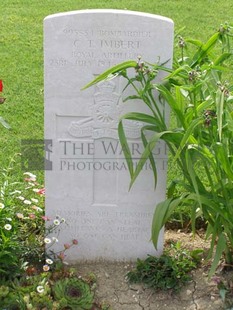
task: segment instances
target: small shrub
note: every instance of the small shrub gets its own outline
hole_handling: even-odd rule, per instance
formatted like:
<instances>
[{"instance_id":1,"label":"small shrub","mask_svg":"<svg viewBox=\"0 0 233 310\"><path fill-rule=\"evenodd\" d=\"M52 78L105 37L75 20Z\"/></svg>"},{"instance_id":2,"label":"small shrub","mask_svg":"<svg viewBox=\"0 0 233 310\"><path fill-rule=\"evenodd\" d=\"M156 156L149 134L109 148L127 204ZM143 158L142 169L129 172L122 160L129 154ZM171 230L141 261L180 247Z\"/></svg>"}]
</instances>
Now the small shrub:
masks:
<instances>
[{"instance_id":1,"label":"small shrub","mask_svg":"<svg viewBox=\"0 0 233 310\"><path fill-rule=\"evenodd\" d=\"M68 307L73 310L77 310L78 309L83 310L87 310L92 308L93 302L93 294L90 289L89 285L82 280L77 278L66 278L60 280L56 282L53 288L54 296L55 300L57 300L64 307Z\"/></svg>"},{"instance_id":2,"label":"small shrub","mask_svg":"<svg viewBox=\"0 0 233 310\"><path fill-rule=\"evenodd\" d=\"M148 287L156 289L167 290L171 289L175 291L180 289L186 282L191 280L190 270L195 269L200 261L200 255L202 252L202 250L189 251L181 247L180 243L172 244L170 249L165 251L165 253L159 257L149 256L144 260L137 259L136 268L128 273L127 277L130 283L143 283Z\"/></svg>"}]
</instances>

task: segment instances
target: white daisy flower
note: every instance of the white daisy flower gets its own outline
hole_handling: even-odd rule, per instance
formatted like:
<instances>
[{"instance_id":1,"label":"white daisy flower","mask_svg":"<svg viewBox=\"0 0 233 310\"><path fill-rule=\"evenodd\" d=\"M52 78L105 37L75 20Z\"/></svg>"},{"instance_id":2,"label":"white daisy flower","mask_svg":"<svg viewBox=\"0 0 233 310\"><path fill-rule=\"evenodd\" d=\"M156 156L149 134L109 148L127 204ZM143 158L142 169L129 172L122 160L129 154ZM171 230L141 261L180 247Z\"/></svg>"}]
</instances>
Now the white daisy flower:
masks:
<instances>
[{"instance_id":1,"label":"white daisy flower","mask_svg":"<svg viewBox=\"0 0 233 310\"><path fill-rule=\"evenodd\" d=\"M37 286L37 292L39 293L43 293L44 292L44 288L41 284L40 286Z\"/></svg>"},{"instance_id":2,"label":"white daisy flower","mask_svg":"<svg viewBox=\"0 0 233 310\"><path fill-rule=\"evenodd\" d=\"M21 213L16 213L17 218L22 219L24 218L24 215Z\"/></svg>"},{"instance_id":3,"label":"white daisy flower","mask_svg":"<svg viewBox=\"0 0 233 310\"><path fill-rule=\"evenodd\" d=\"M23 193L22 192L18 190L16 190L12 192L11 191L10 195L19 194Z\"/></svg>"},{"instance_id":4,"label":"white daisy flower","mask_svg":"<svg viewBox=\"0 0 233 310\"><path fill-rule=\"evenodd\" d=\"M38 203L38 199L34 198L31 198L31 201L35 203Z\"/></svg>"},{"instance_id":5,"label":"white daisy flower","mask_svg":"<svg viewBox=\"0 0 233 310\"><path fill-rule=\"evenodd\" d=\"M11 221L12 221L12 218L6 218L6 220Z\"/></svg>"},{"instance_id":6,"label":"white daisy flower","mask_svg":"<svg viewBox=\"0 0 233 310\"><path fill-rule=\"evenodd\" d=\"M50 244L51 243L51 239L49 238L44 238L44 242L47 244Z\"/></svg>"},{"instance_id":7,"label":"white daisy flower","mask_svg":"<svg viewBox=\"0 0 233 310\"><path fill-rule=\"evenodd\" d=\"M43 271L47 272L48 270L49 272L50 267L48 265L44 265L43 267Z\"/></svg>"},{"instance_id":8,"label":"white daisy flower","mask_svg":"<svg viewBox=\"0 0 233 310\"><path fill-rule=\"evenodd\" d=\"M5 224L4 228L9 231L10 229L11 231L12 225L8 224Z\"/></svg>"},{"instance_id":9,"label":"white daisy flower","mask_svg":"<svg viewBox=\"0 0 233 310\"><path fill-rule=\"evenodd\" d=\"M52 237L53 242L58 242L58 239L56 237Z\"/></svg>"},{"instance_id":10,"label":"white daisy flower","mask_svg":"<svg viewBox=\"0 0 233 310\"><path fill-rule=\"evenodd\" d=\"M18 196L17 198L23 201L24 200L26 199L22 196Z\"/></svg>"},{"instance_id":11,"label":"white daisy flower","mask_svg":"<svg viewBox=\"0 0 233 310\"><path fill-rule=\"evenodd\" d=\"M0 203L0 209L3 209L5 206L3 203Z\"/></svg>"},{"instance_id":12,"label":"white daisy flower","mask_svg":"<svg viewBox=\"0 0 233 310\"><path fill-rule=\"evenodd\" d=\"M60 221L57 219L56 219L53 221L54 225L59 226L60 225Z\"/></svg>"},{"instance_id":13,"label":"white daisy flower","mask_svg":"<svg viewBox=\"0 0 233 310\"><path fill-rule=\"evenodd\" d=\"M40 190L36 188L35 188L32 190L36 193L38 193Z\"/></svg>"},{"instance_id":14,"label":"white daisy flower","mask_svg":"<svg viewBox=\"0 0 233 310\"><path fill-rule=\"evenodd\" d=\"M33 174L29 172L25 172L24 175L28 176L33 179L36 179L36 175Z\"/></svg>"},{"instance_id":15,"label":"white daisy flower","mask_svg":"<svg viewBox=\"0 0 233 310\"><path fill-rule=\"evenodd\" d=\"M53 261L50 259L46 259L46 263L49 265L53 264Z\"/></svg>"},{"instance_id":16,"label":"white daisy flower","mask_svg":"<svg viewBox=\"0 0 233 310\"><path fill-rule=\"evenodd\" d=\"M33 208L34 210L42 212L43 211L40 207L36 206L32 206L32 210Z\"/></svg>"},{"instance_id":17,"label":"white daisy flower","mask_svg":"<svg viewBox=\"0 0 233 310\"><path fill-rule=\"evenodd\" d=\"M32 202L28 200L24 200L23 203L29 205L33 204L32 203Z\"/></svg>"}]
</instances>

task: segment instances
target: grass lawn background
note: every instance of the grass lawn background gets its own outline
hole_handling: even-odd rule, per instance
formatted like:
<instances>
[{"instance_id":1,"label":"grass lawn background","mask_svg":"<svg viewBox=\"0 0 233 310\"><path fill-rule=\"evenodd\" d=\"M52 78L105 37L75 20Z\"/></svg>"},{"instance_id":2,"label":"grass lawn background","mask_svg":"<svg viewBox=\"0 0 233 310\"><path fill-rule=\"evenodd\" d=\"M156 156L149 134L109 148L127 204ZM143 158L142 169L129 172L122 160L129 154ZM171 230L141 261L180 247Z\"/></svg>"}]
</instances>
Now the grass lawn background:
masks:
<instances>
[{"instance_id":1,"label":"grass lawn background","mask_svg":"<svg viewBox=\"0 0 233 310\"><path fill-rule=\"evenodd\" d=\"M176 33L183 28L181 34L185 37L190 37L202 40L207 39L210 34L217 30L220 24L226 21L231 22L233 18L233 4L232 0L219 1L212 0L197 0L193 2L186 0L122 0L98 1L88 0L84 1L66 0L43 0L39 2L36 0L1 0L0 5L0 54L1 58L0 73L0 78L4 83L4 95L7 99L5 104L0 106L0 116L3 116L10 124L12 128L10 131L0 126L0 168L6 167L10 158L16 153L20 152L21 139L43 139L43 20L46 16L54 13L63 12L74 10L98 8L126 9L151 13L166 16L174 20ZM21 175L20 165L15 171Z\"/></svg>"}]
</instances>

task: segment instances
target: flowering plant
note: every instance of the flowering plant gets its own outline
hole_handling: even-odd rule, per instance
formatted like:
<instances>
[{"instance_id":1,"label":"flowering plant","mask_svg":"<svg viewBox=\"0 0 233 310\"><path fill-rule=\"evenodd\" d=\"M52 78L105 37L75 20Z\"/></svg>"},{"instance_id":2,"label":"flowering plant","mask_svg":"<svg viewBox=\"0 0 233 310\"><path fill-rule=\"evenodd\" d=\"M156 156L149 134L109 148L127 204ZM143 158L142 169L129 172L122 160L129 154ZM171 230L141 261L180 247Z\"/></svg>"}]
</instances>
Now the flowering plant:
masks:
<instances>
[{"instance_id":1,"label":"flowering plant","mask_svg":"<svg viewBox=\"0 0 233 310\"><path fill-rule=\"evenodd\" d=\"M153 157L152 152L160 139L167 143L171 156L179 169L178 179L173 180L167 191L167 199L157 205L152 224L152 240L156 248L160 230L177 207L184 206L191 209L191 219L193 231L195 228L195 223L198 216L203 216L208 225L206 235L211 238L211 246L209 256L214 258L209 275L213 274L223 253L227 263L232 265L233 261L233 152L233 84L225 80L232 70L232 27L225 23L204 43L198 40L178 38L178 45L181 50L181 56L174 61L173 69L167 68L160 64L149 64L140 60L125 62L107 70L86 86L88 87L107 78L111 75L119 75L127 80L127 87L133 92L126 100L134 99L141 100L150 110L150 114L131 112L121 117L118 128L119 137L131 177L130 187L134 183L146 161L150 160L153 171L156 185L157 177L156 162ZM145 148L136 168L134 167L130 150L124 128L124 120L141 121L144 125L141 130L141 138ZM170 125L165 122L161 108L165 101L170 108L173 117ZM155 78L159 71L168 73L166 79L160 83L155 83ZM135 77L127 73L130 68L135 68ZM156 90L158 98L153 95ZM217 249L214 254L215 244ZM191 50L187 47L191 45Z\"/></svg>"},{"instance_id":2,"label":"flowering plant","mask_svg":"<svg viewBox=\"0 0 233 310\"><path fill-rule=\"evenodd\" d=\"M65 219L61 218L57 215L53 220L45 216L44 202L45 190L43 186L38 183L36 175L29 172L23 174L24 179L20 182L11 182L14 161L13 159L8 168L3 171L3 183L0 189L0 252L0 274L6 278L12 278L25 272L29 275L36 274L42 271L47 271L55 268L56 261L63 262L65 257L65 252L79 242L75 239L70 242L63 245L58 253L52 253L49 249L54 243L59 241L57 237L59 228L66 223ZM45 246L47 250L45 253Z\"/></svg>"},{"instance_id":3,"label":"flowering plant","mask_svg":"<svg viewBox=\"0 0 233 310\"><path fill-rule=\"evenodd\" d=\"M0 304L3 309L31 309L36 310L47 309L49 310L66 309L74 304L84 304L80 309L91 309L93 301L93 291L90 285L92 281L81 279L79 275L75 273L75 269L69 268L65 262L66 252L72 247L78 245L78 241L74 239L62 245L60 250L55 253L50 251L50 247L55 243L59 242L58 237L58 231L62 225L67 224L65 219L58 215L53 219L46 217L44 211L44 202L45 190L44 186L38 183L36 174L28 172L24 172L22 181L13 181L16 160L13 158L7 168L2 170L0 177L1 186L0 187ZM71 288L67 295L62 296L60 290L59 289L66 285ZM73 294L73 289L76 289L74 297ZM78 295L81 293L80 297L76 295L76 291ZM64 305L64 298L66 298L66 302ZM85 304L88 300L88 305Z\"/></svg>"}]
</instances>

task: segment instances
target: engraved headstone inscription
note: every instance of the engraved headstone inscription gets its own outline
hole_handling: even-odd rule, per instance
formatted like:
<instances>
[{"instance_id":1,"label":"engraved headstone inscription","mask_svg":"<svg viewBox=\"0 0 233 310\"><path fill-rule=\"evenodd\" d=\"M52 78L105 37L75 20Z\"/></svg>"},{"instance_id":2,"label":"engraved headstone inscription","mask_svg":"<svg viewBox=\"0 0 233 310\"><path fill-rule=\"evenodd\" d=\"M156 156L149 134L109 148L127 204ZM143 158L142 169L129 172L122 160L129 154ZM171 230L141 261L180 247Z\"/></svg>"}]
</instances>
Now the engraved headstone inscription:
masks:
<instances>
[{"instance_id":1,"label":"engraved headstone inscription","mask_svg":"<svg viewBox=\"0 0 233 310\"><path fill-rule=\"evenodd\" d=\"M165 198L167 153L165 145L161 143L153 152L158 165L158 184L155 191L152 170L149 162L145 163L144 169L129 192L130 177L119 140L117 129L119 117L129 111L148 112L142 103L135 101L125 104L122 99L122 91L126 82L121 76L102 82L82 92L81 88L111 66L130 59L137 60L138 56L151 63L162 63L167 62L167 66L171 66L173 45L173 23L170 19L146 13L118 10L83 10L47 16L44 21L45 109L45 139L52 139L52 152L50 158L52 162L52 170L45 171L46 205L46 215L51 218L58 215L65 219L67 224L60 229L59 242L54 245L54 251L72 239L78 239L79 245L70 249L65 260L72 262L85 260L96 261L104 260L115 261L126 261L145 257L149 254L161 254L163 247L163 233L161 232L158 251L156 252L150 240L152 216L157 203ZM135 121L126 121L124 125L135 166L143 150L140 134L142 123ZM166 117L167 111L165 106L164 111Z\"/></svg>"}]
</instances>

